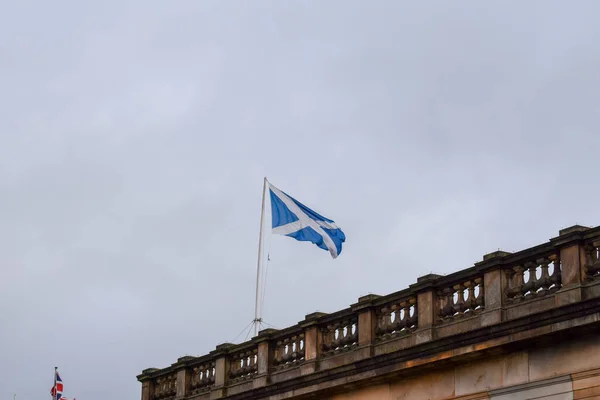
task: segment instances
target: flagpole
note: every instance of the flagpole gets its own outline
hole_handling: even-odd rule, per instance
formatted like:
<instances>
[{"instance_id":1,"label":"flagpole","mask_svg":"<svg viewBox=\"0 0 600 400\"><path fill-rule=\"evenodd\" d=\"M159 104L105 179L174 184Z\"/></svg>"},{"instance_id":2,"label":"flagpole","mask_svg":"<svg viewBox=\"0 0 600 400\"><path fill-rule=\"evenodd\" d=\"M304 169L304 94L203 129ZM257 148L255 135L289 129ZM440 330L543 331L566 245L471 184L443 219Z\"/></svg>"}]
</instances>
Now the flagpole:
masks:
<instances>
[{"instance_id":1,"label":"flagpole","mask_svg":"<svg viewBox=\"0 0 600 400\"><path fill-rule=\"evenodd\" d=\"M54 380L54 387L53 400L57 400L57 378L56 380L57 374L57 367L55 367Z\"/></svg>"},{"instance_id":2,"label":"flagpole","mask_svg":"<svg viewBox=\"0 0 600 400\"><path fill-rule=\"evenodd\" d=\"M262 262L262 250L263 228L264 222L265 200L265 195L267 183L267 178L264 178L262 198L259 240L258 251L256 289L255 308L254 331L254 336L257 336L259 327L262 320L260 313L259 306L259 295L260 277Z\"/></svg>"}]
</instances>

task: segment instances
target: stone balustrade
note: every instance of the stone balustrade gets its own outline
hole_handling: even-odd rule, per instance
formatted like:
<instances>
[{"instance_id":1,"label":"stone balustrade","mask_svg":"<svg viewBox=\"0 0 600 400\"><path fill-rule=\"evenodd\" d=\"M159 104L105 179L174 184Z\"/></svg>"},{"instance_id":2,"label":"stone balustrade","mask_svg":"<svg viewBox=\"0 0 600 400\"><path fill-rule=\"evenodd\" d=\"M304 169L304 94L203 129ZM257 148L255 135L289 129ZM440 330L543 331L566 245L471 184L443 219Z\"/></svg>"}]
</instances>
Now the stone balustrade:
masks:
<instances>
[{"instance_id":1,"label":"stone balustrade","mask_svg":"<svg viewBox=\"0 0 600 400\"><path fill-rule=\"evenodd\" d=\"M438 316L440 321L444 322L471 316L484 310L485 309L483 283L483 276L476 276L476 277L456 283L437 292L437 295L440 300Z\"/></svg>"},{"instance_id":2,"label":"stone balustrade","mask_svg":"<svg viewBox=\"0 0 600 400\"><path fill-rule=\"evenodd\" d=\"M376 311L377 319L377 325L375 331L376 334L375 341L385 340L402 335L408 335L417 329L418 323L417 300L416 296L411 296L401 299L392 301L385 304Z\"/></svg>"},{"instance_id":3,"label":"stone balustrade","mask_svg":"<svg viewBox=\"0 0 600 400\"><path fill-rule=\"evenodd\" d=\"M508 285L505 292L508 302L513 303L534 299L555 293L561 288L561 271L560 258L558 254L549 254L548 256L542 257L535 260L527 261L523 263L504 270L508 281Z\"/></svg>"},{"instance_id":4,"label":"stone balustrade","mask_svg":"<svg viewBox=\"0 0 600 400\"><path fill-rule=\"evenodd\" d=\"M158 400L158 399L163 400L174 398L176 396L177 382L177 378L176 373L171 373L166 375L157 377L155 380L154 393L154 398Z\"/></svg>"},{"instance_id":5,"label":"stone balustrade","mask_svg":"<svg viewBox=\"0 0 600 400\"><path fill-rule=\"evenodd\" d=\"M322 327L322 356L334 355L341 352L350 350L358 344L358 336L357 325L358 319L356 315L351 315L333 321Z\"/></svg>"},{"instance_id":6,"label":"stone balustrade","mask_svg":"<svg viewBox=\"0 0 600 400\"><path fill-rule=\"evenodd\" d=\"M163 369L147 369L137 378L142 384L142 400L158 400L188 398L203 400L233 397L245 398L242 394L355 363L371 358L419 347L434 341L461 335L489 326L502 324L542 312L600 296L600 229L576 226L561 230L560 235L546 243L516 253L496 252L488 254L472 267L446 276L427 275L405 290L385 296L367 295L349 308L331 314L321 313L311 314L294 326L280 330L267 329L251 340L240 344L223 344L205 357L182 357L175 364Z\"/></svg>"},{"instance_id":7,"label":"stone balustrade","mask_svg":"<svg viewBox=\"0 0 600 400\"><path fill-rule=\"evenodd\" d=\"M297 330L284 336L275 340L273 360L273 367L278 370L289 368L305 360L305 343L304 339L305 335L303 329L297 329Z\"/></svg>"},{"instance_id":8,"label":"stone balustrade","mask_svg":"<svg viewBox=\"0 0 600 400\"><path fill-rule=\"evenodd\" d=\"M258 355L258 346L254 345L250 346L244 346L244 348L237 350L230 355L229 364L230 368L228 377L230 382L242 381L250 379L258 372L258 367L257 363Z\"/></svg>"},{"instance_id":9,"label":"stone balustrade","mask_svg":"<svg viewBox=\"0 0 600 400\"><path fill-rule=\"evenodd\" d=\"M189 389L191 394L197 394L208 391L214 386L215 382L215 360L210 360L191 367L192 370Z\"/></svg>"}]
</instances>

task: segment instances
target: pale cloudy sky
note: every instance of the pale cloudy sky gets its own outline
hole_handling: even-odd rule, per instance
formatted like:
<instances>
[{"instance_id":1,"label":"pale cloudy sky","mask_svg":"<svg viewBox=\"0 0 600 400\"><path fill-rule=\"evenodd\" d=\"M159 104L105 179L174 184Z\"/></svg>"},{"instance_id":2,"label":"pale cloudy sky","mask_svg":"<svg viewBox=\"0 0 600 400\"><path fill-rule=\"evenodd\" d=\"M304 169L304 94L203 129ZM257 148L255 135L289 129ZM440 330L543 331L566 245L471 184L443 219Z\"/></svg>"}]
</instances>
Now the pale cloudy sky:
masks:
<instances>
[{"instance_id":1,"label":"pale cloudy sky","mask_svg":"<svg viewBox=\"0 0 600 400\"><path fill-rule=\"evenodd\" d=\"M466 268L498 248L513 252L545 241L573 223L599 225L598 159L600 154L600 2L594 1L296 1L205 1L199 0L47 1L5 0L0 2L0 363L0 400L48 398L54 365L60 367L67 396L82 400L137 399L141 388L135 377L143 368L167 366L183 355L201 355L234 338L253 317L255 272L262 180L265 175L277 186L339 223L348 237L341 256L334 261L324 250L283 237L272 238L264 318L280 328L301 321L308 312L341 310L366 293L386 294L401 289L428 272L447 273Z\"/></svg>"}]
</instances>

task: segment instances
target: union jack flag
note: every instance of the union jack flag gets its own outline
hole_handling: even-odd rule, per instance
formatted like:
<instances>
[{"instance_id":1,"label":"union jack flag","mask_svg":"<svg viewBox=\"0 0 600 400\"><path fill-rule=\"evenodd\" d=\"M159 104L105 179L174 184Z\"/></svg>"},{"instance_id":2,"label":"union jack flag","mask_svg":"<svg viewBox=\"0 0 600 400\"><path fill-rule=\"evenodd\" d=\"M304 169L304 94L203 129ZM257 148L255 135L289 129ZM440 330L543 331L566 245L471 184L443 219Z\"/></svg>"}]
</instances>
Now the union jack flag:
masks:
<instances>
[{"instance_id":1,"label":"union jack flag","mask_svg":"<svg viewBox=\"0 0 600 400\"><path fill-rule=\"evenodd\" d=\"M53 399L57 400L61 400L63 391L63 384L58 372L56 370L55 375L55 380L56 382L54 387L52 387L50 392L53 397Z\"/></svg>"}]
</instances>

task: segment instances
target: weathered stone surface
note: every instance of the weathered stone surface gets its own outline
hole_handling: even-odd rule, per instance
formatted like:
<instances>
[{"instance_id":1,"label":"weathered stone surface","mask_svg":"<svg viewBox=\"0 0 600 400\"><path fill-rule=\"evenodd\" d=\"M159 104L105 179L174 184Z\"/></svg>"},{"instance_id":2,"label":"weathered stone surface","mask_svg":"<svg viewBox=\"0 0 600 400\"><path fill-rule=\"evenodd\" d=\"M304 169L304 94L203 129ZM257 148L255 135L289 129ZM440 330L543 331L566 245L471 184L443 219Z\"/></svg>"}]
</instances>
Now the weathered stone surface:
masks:
<instances>
[{"instance_id":1,"label":"weathered stone surface","mask_svg":"<svg viewBox=\"0 0 600 400\"><path fill-rule=\"evenodd\" d=\"M434 322L435 315L434 294L431 290L423 293L419 293L417 298L418 310L418 324L419 328L427 328L432 326Z\"/></svg>"},{"instance_id":2,"label":"weathered stone surface","mask_svg":"<svg viewBox=\"0 0 600 400\"><path fill-rule=\"evenodd\" d=\"M360 312L358 318L358 344L361 346L366 345L370 345L373 341L375 337L376 316L374 310L370 309L367 309Z\"/></svg>"},{"instance_id":3,"label":"weathered stone surface","mask_svg":"<svg viewBox=\"0 0 600 400\"><path fill-rule=\"evenodd\" d=\"M222 387L218 388L216 388L211 391L210 394L210 400L212 400L219 399L224 397L226 393L226 389Z\"/></svg>"},{"instance_id":4,"label":"weathered stone surface","mask_svg":"<svg viewBox=\"0 0 600 400\"><path fill-rule=\"evenodd\" d=\"M226 393L227 393L227 397L233 396L239 393L247 392L253 389L254 389L254 384L253 379L250 379L243 382L228 385Z\"/></svg>"},{"instance_id":5,"label":"weathered stone surface","mask_svg":"<svg viewBox=\"0 0 600 400\"><path fill-rule=\"evenodd\" d=\"M568 287L574 285L579 285L582 281L582 266L581 262L583 254L582 248L578 245L574 245L561 249L560 253L562 276L562 283L563 287Z\"/></svg>"},{"instance_id":6,"label":"weathered stone surface","mask_svg":"<svg viewBox=\"0 0 600 400\"><path fill-rule=\"evenodd\" d=\"M503 385L507 387L525 383L530 381L529 372L529 353L526 351L519 351L521 352L510 353L504 358L503 375Z\"/></svg>"},{"instance_id":7,"label":"weathered stone surface","mask_svg":"<svg viewBox=\"0 0 600 400\"><path fill-rule=\"evenodd\" d=\"M476 362L472 362L455 368L455 378L456 384L455 391L457 396L464 396L471 395L478 392L486 392L490 390L524 383L528 382L528 354L525 352L520 352Z\"/></svg>"},{"instance_id":8,"label":"weathered stone surface","mask_svg":"<svg viewBox=\"0 0 600 400\"><path fill-rule=\"evenodd\" d=\"M357 392L336 395L330 398L333 400L390 400L392 399L389 385L386 384L368 388L361 389L356 391Z\"/></svg>"},{"instance_id":9,"label":"weathered stone surface","mask_svg":"<svg viewBox=\"0 0 600 400\"><path fill-rule=\"evenodd\" d=\"M427 342L433 340L433 336L434 332L433 328L429 327L431 328L418 329L420 330L415 331L414 336L415 337L414 344L419 344Z\"/></svg>"},{"instance_id":10,"label":"weathered stone surface","mask_svg":"<svg viewBox=\"0 0 600 400\"><path fill-rule=\"evenodd\" d=\"M569 227L559 230L559 236L564 236L572 233L579 232L584 232L590 230L591 228L586 226L578 225L574 225Z\"/></svg>"},{"instance_id":11,"label":"weathered stone surface","mask_svg":"<svg viewBox=\"0 0 600 400\"><path fill-rule=\"evenodd\" d=\"M487 311L487 310L481 313L481 326L487 326L497 324L502 322L502 310L500 309L494 309L496 310Z\"/></svg>"},{"instance_id":12,"label":"weathered stone surface","mask_svg":"<svg viewBox=\"0 0 600 400\"><path fill-rule=\"evenodd\" d=\"M455 375L456 383L455 392L457 396L469 394L476 392L480 392L502 387L504 379L503 372L504 372L505 360L501 357L480 362L466 364L455 369Z\"/></svg>"},{"instance_id":13,"label":"weathered stone surface","mask_svg":"<svg viewBox=\"0 0 600 400\"><path fill-rule=\"evenodd\" d=\"M338 354L322 359L319 364L321 369L329 369L366 359L371 357L371 350L370 346L366 347L361 347L357 348L352 351L342 352Z\"/></svg>"},{"instance_id":14,"label":"weathered stone surface","mask_svg":"<svg viewBox=\"0 0 600 400\"><path fill-rule=\"evenodd\" d=\"M300 375L306 375L314 373L317 369L317 361L315 360L310 360L303 363L299 366L300 371Z\"/></svg>"},{"instance_id":15,"label":"weathered stone surface","mask_svg":"<svg viewBox=\"0 0 600 400\"><path fill-rule=\"evenodd\" d=\"M228 373L228 368L227 370L228 365L227 361L225 357L219 357L216 361L216 365L215 367L216 371L215 386L222 386L225 384L225 380Z\"/></svg>"},{"instance_id":16,"label":"weathered stone surface","mask_svg":"<svg viewBox=\"0 0 600 400\"><path fill-rule=\"evenodd\" d=\"M459 334L480 328L482 326L481 319L481 315L474 315L476 316L469 317L440 325L437 329L437 337L441 338L449 336L459 335Z\"/></svg>"},{"instance_id":17,"label":"weathered stone surface","mask_svg":"<svg viewBox=\"0 0 600 400\"><path fill-rule=\"evenodd\" d=\"M572 384L569 376L564 376L557 378L540 382L535 382L508 388L492 391L490 393L490 400L519 400L540 399L563 400L573 400Z\"/></svg>"},{"instance_id":18,"label":"weathered stone surface","mask_svg":"<svg viewBox=\"0 0 600 400\"><path fill-rule=\"evenodd\" d=\"M582 290L583 290L583 300L586 300L600 297L600 280L597 280L585 285Z\"/></svg>"},{"instance_id":19,"label":"weathered stone surface","mask_svg":"<svg viewBox=\"0 0 600 400\"><path fill-rule=\"evenodd\" d=\"M305 330L305 360L312 360L317 358L319 354L320 342L319 338L320 334L318 331L317 327L313 326Z\"/></svg>"},{"instance_id":20,"label":"weathered stone surface","mask_svg":"<svg viewBox=\"0 0 600 400\"><path fill-rule=\"evenodd\" d=\"M185 369L182 369L177 372L177 379L176 398L182 398L186 396L186 388L188 387L190 380L190 375L189 370Z\"/></svg>"},{"instance_id":21,"label":"weathered stone surface","mask_svg":"<svg viewBox=\"0 0 600 400\"><path fill-rule=\"evenodd\" d=\"M268 374L269 364L269 360L270 354L269 343L268 341L264 341L258 344L257 366L258 364L257 373L260 374Z\"/></svg>"},{"instance_id":22,"label":"weathered stone surface","mask_svg":"<svg viewBox=\"0 0 600 400\"><path fill-rule=\"evenodd\" d=\"M484 274L484 291L485 307L486 311L496 310L502 306L502 270L495 270Z\"/></svg>"},{"instance_id":23,"label":"weathered stone surface","mask_svg":"<svg viewBox=\"0 0 600 400\"><path fill-rule=\"evenodd\" d=\"M300 376L301 374L300 366L290 367L290 368L275 372L271 372L271 382L274 383L283 382Z\"/></svg>"},{"instance_id":24,"label":"weathered stone surface","mask_svg":"<svg viewBox=\"0 0 600 400\"><path fill-rule=\"evenodd\" d=\"M581 301L583 295L581 286L574 286L576 287L570 286L572 287L568 287L560 289L555 295L555 306L559 307L560 306Z\"/></svg>"},{"instance_id":25,"label":"weathered stone surface","mask_svg":"<svg viewBox=\"0 0 600 400\"><path fill-rule=\"evenodd\" d=\"M153 393L153 386L152 382L148 380L149 381L142 382L142 393L141 400L151 400Z\"/></svg>"},{"instance_id":26,"label":"weathered stone surface","mask_svg":"<svg viewBox=\"0 0 600 400\"><path fill-rule=\"evenodd\" d=\"M556 301L554 296L546 296L544 297L521 302L511 306L508 306L505 311L505 315L507 320L517 319L525 316L535 314L556 307Z\"/></svg>"},{"instance_id":27,"label":"weathered stone surface","mask_svg":"<svg viewBox=\"0 0 600 400\"><path fill-rule=\"evenodd\" d=\"M449 399L455 397L454 382L455 375L453 370L446 370L448 371L432 372L428 374L390 384L390 392L392 399L399 400L428 399L432 400L445 399Z\"/></svg>"},{"instance_id":28,"label":"weathered stone surface","mask_svg":"<svg viewBox=\"0 0 600 400\"><path fill-rule=\"evenodd\" d=\"M415 335L402 336L400 337L376 344L374 348L374 355L380 355L397 351L402 350L415 345L415 340L419 333L418 330Z\"/></svg>"},{"instance_id":29,"label":"weathered stone surface","mask_svg":"<svg viewBox=\"0 0 600 400\"><path fill-rule=\"evenodd\" d=\"M598 368L600 368L600 335L598 334L580 338L575 341L567 341L559 345L531 350L529 356L529 368L531 380L537 380Z\"/></svg>"},{"instance_id":30,"label":"weathered stone surface","mask_svg":"<svg viewBox=\"0 0 600 400\"><path fill-rule=\"evenodd\" d=\"M268 374L260 374L262 375L257 375L253 380L253 388L257 388L266 386L269 382L269 378Z\"/></svg>"}]
</instances>

